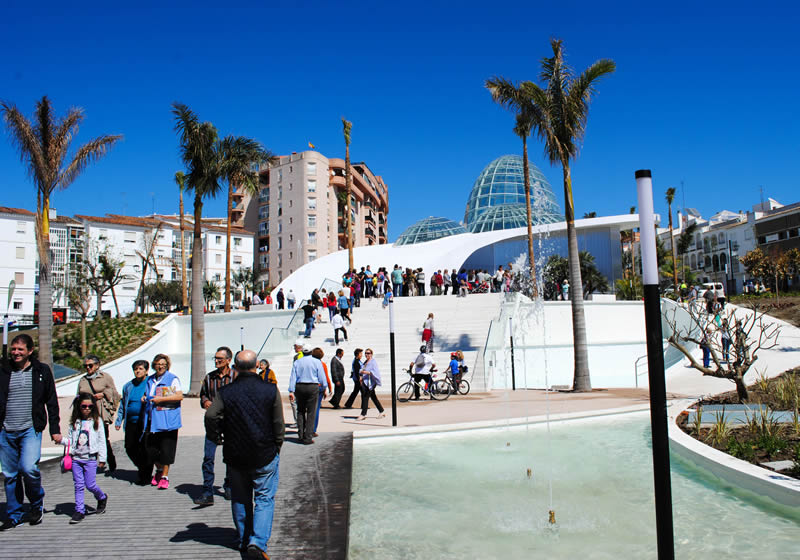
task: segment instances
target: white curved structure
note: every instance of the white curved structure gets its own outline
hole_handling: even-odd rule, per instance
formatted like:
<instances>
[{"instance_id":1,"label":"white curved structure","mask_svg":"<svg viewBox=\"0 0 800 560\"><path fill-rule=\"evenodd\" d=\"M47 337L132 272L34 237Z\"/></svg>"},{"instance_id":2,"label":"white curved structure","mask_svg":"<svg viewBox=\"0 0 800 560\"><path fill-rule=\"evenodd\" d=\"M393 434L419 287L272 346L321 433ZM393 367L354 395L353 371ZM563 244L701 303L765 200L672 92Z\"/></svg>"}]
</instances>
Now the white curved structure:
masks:
<instances>
[{"instance_id":1,"label":"white curved structure","mask_svg":"<svg viewBox=\"0 0 800 560\"><path fill-rule=\"evenodd\" d=\"M380 265L391 271L395 263L402 267L423 268L428 280L434 270L461 268L478 251L494 252L494 262L506 264L518 256L520 252L504 254L501 249L511 250L506 242L525 241L527 234L527 228L512 229L454 235L423 243L398 246L391 244L366 246L354 248L354 266L357 270L370 264L374 272ZM613 287L614 280L620 277L619 264L619 232L637 227L639 222L638 213L614 216L576 220L575 224L579 238L579 249L590 251L595 257L599 267ZM277 286L287 292L290 288L299 298L307 298L324 278L339 279L348 268L348 254L345 249L325 256L302 266ZM534 226L533 232L536 239L542 239L544 243L557 246L552 252L566 256L566 222ZM597 254L598 250L609 254Z\"/></svg>"}]
</instances>

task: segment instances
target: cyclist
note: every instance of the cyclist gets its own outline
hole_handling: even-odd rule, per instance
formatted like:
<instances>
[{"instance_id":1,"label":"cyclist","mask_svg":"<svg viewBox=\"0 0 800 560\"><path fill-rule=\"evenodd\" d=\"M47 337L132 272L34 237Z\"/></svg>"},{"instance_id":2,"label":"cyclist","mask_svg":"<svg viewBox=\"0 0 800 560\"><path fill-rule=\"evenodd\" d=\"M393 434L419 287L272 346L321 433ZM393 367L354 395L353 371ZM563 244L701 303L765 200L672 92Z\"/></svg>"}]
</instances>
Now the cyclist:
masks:
<instances>
[{"instance_id":1,"label":"cyclist","mask_svg":"<svg viewBox=\"0 0 800 560\"><path fill-rule=\"evenodd\" d=\"M409 366L409 370L413 369L413 377L415 382L414 389L414 400L419 400L419 384L421 380L425 380L428 388L434 382L430 373L435 367L435 366L430 355L426 353L427 346L423 344L420 348L420 353Z\"/></svg>"},{"instance_id":2,"label":"cyclist","mask_svg":"<svg viewBox=\"0 0 800 560\"><path fill-rule=\"evenodd\" d=\"M450 359L449 366L447 372L448 377L451 377L454 390L454 392L457 392L461 379L462 374L461 371L461 364L459 361L459 356L458 352L452 352L450 355Z\"/></svg>"}]
</instances>

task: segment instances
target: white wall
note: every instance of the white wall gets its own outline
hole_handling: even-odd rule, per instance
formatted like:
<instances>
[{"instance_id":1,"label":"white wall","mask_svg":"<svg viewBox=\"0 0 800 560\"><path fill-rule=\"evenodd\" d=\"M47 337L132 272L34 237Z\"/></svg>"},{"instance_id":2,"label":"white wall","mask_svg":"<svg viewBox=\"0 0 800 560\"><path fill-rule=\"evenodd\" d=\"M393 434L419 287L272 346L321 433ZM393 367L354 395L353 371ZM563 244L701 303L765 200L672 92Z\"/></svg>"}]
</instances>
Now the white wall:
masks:
<instances>
[{"instance_id":1,"label":"white wall","mask_svg":"<svg viewBox=\"0 0 800 560\"><path fill-rule=\"evenodd\" d=\"M34 311L36 262L35 221L34 217L20 214L0 214L0 273L0 312L4 313L8 311L12 321L14 315L32 315ZM16 278L16 273L22 273L24 282L17 283L9 311L6 308L9 283ZM22 248L23 257L18 259L17 248Z\"/></svg>"}]
</instances>

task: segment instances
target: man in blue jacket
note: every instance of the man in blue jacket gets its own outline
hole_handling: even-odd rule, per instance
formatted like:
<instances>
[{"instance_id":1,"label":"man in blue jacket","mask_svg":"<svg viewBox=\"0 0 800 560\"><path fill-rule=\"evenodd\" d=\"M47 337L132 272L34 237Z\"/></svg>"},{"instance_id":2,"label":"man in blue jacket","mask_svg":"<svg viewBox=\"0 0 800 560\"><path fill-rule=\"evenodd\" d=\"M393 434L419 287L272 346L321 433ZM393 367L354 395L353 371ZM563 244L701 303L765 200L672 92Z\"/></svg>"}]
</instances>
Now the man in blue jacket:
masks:
<instances>
[{"instance_id":1,"label":"man in blue jacket","mask_svg":"<svg viewBox=\"0 0 800 560\"><path fill-rule=\"evenodd\" d=\"M22 522L24 497L23 490L31 504L29 519L31 525L42 523L44 494L39 466L41 455L42 432L48 422L51 439L60 444L59 408L53 375L49 367L33 358L34 347L32 338L26 334L19 334L12 341L9 351L10 360L0 368L0 462L5 480L7 518L0 530L11 530Z\"/></svg>"},{"instance_id":2,"label":"man in blue jacket","mask_svg":"<svg viewBox=\"0 0 800 560\"><path fill-rule=\"evenodd\" d=\"M239 548L247 551L248 556L269 560L266 551L271 534L274 509L274 497L277 491L279 476L279 453L284 440L285 429L281 397L276 385L262 380L256 371L257 359L255 352L246 349L236 354L234 367L239 374L235 380L219 389L217 396L206 411L205 420L207 438L223 444L223 459L227 466L231 483L231 502L232 512L239 539Z\"/></svg>"}]
</instances>

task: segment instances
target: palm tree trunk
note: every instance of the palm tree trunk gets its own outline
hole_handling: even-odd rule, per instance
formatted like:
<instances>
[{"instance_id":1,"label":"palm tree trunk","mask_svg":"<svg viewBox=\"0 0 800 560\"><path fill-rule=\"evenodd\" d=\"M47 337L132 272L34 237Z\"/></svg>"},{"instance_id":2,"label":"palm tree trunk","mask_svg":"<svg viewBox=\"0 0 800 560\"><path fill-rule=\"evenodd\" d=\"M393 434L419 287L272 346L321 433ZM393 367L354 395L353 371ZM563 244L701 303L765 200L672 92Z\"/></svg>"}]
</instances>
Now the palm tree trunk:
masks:
<instances>
[{"instance_id":1,"label":"palm tree trunk","mask_svg":"<svg viewBox=\"0 0 800 560\"><path fill-rule=\"evenodd\" d=\"M192 331L190 393L198 395L205 373L205 351L203 297L203 264L201 223L202 215L202 198L196 193L194 205L194 230L192 254L192 283L191 300L192 304L191 321Z\"/></svg>"},{"instance_id":2,"label":"palm tree trunk","mask_svg":"<svg viewBox=\"0 0 800 560\"><path fill-rule=\"evenodd\" d=\"M346 193L347 197L346 204L346 234L348 250L348 263L349 267L348 271L352 271L354 267L352 230L351 215L351 203L352 181L352 177L350 169L350 162L349 143L346 147L346 159L345 163L346 179Z\"/></svg>"},{"instance_id":3,"label":"palm tree trunk","mask_svg":"<svg viewBox=\"0 0 800 560\"><path fill-rule=\"evenodd\" d=\"M669 226L671 246L672 257L673 263L673 278L675 294L679 294L678 284L677 261L675 242L673 234L673 221L671 209L671 204L668 205L669 211Z\"/></svg>"},{"instance_id":4,"label":"palm tree trunk","mask_svg":"<svg viewBox=\"0 0 800 560\"><path fill-rule=\"evenodd\" d=\"M532 214L530 189L529 166L527 147L527 139L524 135L522 139L523 145L523 163L524 183L527 217L527 235L531 281L532 295L534 299L538 298L538 287L535 263L535 257L533 245L532 224Z\"/></svg>"},{"instance_id":5,"label":"palm tree trunk","mask_svg":"<svg viewBox=\"0 0 800 560\"><path fill-rule=\"evenodd\" d=\"M39 285L38 304L39 360L53 368L52 341L53 320L52 315L52 287L50 277L49 211L49 197L44 196L40 213L37 217L38 234L37 245L39 256ZM37 195L37 207L39 200L40 191Z\"/></svg>"},{"instance_id":6,"label":"palm tree trunk","mask_svg":"<svg viewBox=\"0 0 800 560\"><path fill-rule=\"evenodd\" d=\"M231 311L231 227L232 215L233 193L233 185L229 182L227 209L226 237L227 239L226 250L226 261L225 284L225 305L224 310L226 313Z\"/></svg>"},{"instance_id":7,"label":"palm tree trunk","mask_svg":"<svg viewBox=\"0 0 800 560\"><path fill-rule=\"evenodd\" d=\"M115 290L113 284L112 286L111 284L110 289L112 296L113 301L115 308L116 313L116 317L120 318L120 313L118 305L118 302L115 294Z\"/></svg>"},{"instance_id":8,"label":"palm tree trunk","mask_svg":"<svg viewBox=\"0 0 800 560\"><path fill-rule=\"evenodd\" d=\"M185 232L184 215L183 192L181 189L180 194L179 208L180 212L180 234L181 238L180 242L181 256L181 273L182 295L182 305L184 312L188 305L187 282L186 264L185 245Z\"/></svg>"},{"instance_id":9,"label":"palm tree trunk","mask_svg":"<svg viewBox=\"0 0 800 560\"><path fill-rule=\"evenodd\" d=\"M573 333L574 367L573 391L580 392L591 391L591 384L588 361L588 353L584 307L583 289L580 268L578 244L574 221L574 207L569 162L562 162L563 172L565 203L565 213L567 228L568 253L571 299Z\"/></svg>"}]
</instances>

